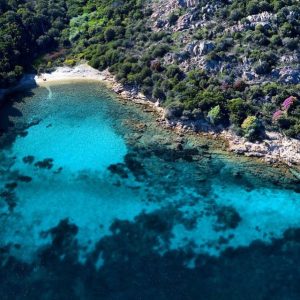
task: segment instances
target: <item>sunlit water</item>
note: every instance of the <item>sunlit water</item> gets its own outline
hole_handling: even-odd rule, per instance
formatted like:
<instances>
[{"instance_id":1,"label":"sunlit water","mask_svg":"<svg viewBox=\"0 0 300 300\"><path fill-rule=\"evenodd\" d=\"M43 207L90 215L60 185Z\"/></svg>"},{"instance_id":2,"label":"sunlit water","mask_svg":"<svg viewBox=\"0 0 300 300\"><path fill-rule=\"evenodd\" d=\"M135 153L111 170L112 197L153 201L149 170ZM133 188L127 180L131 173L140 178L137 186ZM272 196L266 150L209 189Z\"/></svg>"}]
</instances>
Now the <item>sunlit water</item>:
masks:
<instances>
[{"instance_id":1,"label":"sunlit water","mask_svg":"<svg viewBox=\"0 0 300 300\"><path fill-rule=\"evenodd\" d=\"M215 151L213 142L176 134L157 127L154 116L131 104L118 101L102 86L95 84L76 84L34 89L32 94L3 109L2 116L9 115L10 127L5 132L10 138L5 140L0 154L2 163L0 174L1 201L0 206L0 244L3 250L2 259L3 273L8 278L1 284L1 292L8 295L8 299L17 298L18 292L7 292L13 281L21 290L26 289L25 299L35 299L37 291L45 291L43 286L32 288L36 282L47 281L49 271L63 284L69 281L74 287L69 291L61 291L51 283L43 299L100 299L138 299L148 299L154 295L160 299L199 299L196 291L190 291L190 296L182 287L177 294L164 286L158 286L150 280L154 290L134 292L130 284L137 280L137 286L146 285L147 271L142 265L151 265L153 257L161 282L181 272L205 272L205 267L198 263L199 257L212 257L221 261L228 249L238 249L242 246L252 248L254 242L260 241L269 248L274 239L281 240L287 229L300 227L300 195L297 191L297 181L285 186L279 179L286 175L279 171L238 158L234 159L219 151ZM123 272L118 269L135 269L141 276L129 281L125 288L116 278ZM13 277L22 264L27 264L24 273L25 283L21 284ZM172 274L159 272L161 265L174 254L176 259L167 261ZM85 281L84 276L71 274L85 269L93 277L91 281ZM45 270L33 276L32 267ZM102 287L104 274L111 278ZM206 299L219 299L216 293L216 298L208 293ZM226 299L241 299L230 294ZM8 256L15 262L11 266Z\"/></svg>"}]
</instances>

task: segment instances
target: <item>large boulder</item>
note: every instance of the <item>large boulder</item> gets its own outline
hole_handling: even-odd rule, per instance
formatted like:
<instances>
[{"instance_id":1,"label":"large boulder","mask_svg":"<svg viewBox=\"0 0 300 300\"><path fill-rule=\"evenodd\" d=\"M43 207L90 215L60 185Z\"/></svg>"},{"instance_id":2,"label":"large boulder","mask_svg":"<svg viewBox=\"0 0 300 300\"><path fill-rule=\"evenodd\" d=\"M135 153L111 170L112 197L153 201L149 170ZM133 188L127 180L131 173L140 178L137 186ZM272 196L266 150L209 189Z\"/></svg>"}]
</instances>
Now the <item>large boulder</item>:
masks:
<instances>
[{"instance_id":1,"label":"large boulder","mask_svg":"<svg viewBox=\"0 0 300 300\"><path fill-rule=\"evenodd\" d=\"M174 29L175 32L184 30L189 28L192 22L193 16L191 14L187 13L188 14L183 15L178 18L176 27Z\"/></svg>"},{"instance_id":2,"label":"large boulder","mask_svg":"<svg viewBox=\"0 0 300 300\"><path fill-rule=\"evenodd\" d=\"M213 42L207 41L203 41L197 42L195 41L189 44L188 44L186 48L187 52L189 52L191 56L201 56L205 55L214 50L215 46Z\"/></svg>"},{"instance_id":3,"label":"large boulder","mask_svg":"<svg viewBox=\"0 0 300 300\"><path fill-rule=\"evenodd\" d=\"M285 68L283 70L282 68L279 72L280 77L279 80L281 83L292 84L299 84L300 82L300 71L299 69Z\"/></svg>"}]
</instances>

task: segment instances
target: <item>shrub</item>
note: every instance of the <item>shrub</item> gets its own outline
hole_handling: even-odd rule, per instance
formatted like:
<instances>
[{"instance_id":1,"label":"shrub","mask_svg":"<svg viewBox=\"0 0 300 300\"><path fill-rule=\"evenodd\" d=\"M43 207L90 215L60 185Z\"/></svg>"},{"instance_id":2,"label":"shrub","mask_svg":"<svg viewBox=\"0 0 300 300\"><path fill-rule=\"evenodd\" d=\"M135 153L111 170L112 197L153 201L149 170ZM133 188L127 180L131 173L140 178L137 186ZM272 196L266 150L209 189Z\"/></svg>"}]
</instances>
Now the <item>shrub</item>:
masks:
<instances>
[{"instance_id":1,"label":"shrub","mask_svg":"<svg viewBox=\"0 0 300 300\"><path fill-rule=\"evenodd\" d=\"M152 51L152 55L153 59L160 58L158 57L163 57L170 49L170 47L168 45L164 44L160 45L159 45L155 47L153 47Z\"/></svg>"},{"instance_id":2,"label":"shrub","mask_svg":"<svg viewBox=\"0 0 300 300\"><path fill-rule=\"evenodd\" d=\"M163 91L163 90L156 86L155 86L152 93L152 96L157 99L161 100L165 100L165 95Z\"/></svg>"},{"instance_id":3,"label":"shrub","mask_svg":"<svg viewBox=\"0 0 300 300\"><path fill-rule=\"evenodd\" d=\"M293 50L297 49L299 41L298 39L294 38L287 38L289 37L283 39L283 45L288 48L288 49L293 51Z\"/></svg>"},{"instance_id":4,"label":"shrub","mask_svg":"<svg viewBox=\"0 0 300 300\"><path fill-rule=\"evenodd\" d=\"M177 21L179 17L177 14L173 13L172 12L169 16L168 21L171 26L176 24Z\"/></svg>"},{"instance_id":5,"label":"shrub","mask_svg":"<svg viewBox=\"0 0 300 300\"><path fill-rule=\"evenodd\" d=\"M243 122L241 126L241 127L243 130L244 135L248 140L253 141L254 141L261 138L262 130L263 132L263 127L260 121L254 116L248 116Z\"/></svg>"},{"instance_id":6,"label":"shrub","mask_svg":"<svg viewBox=\"0 0 300 300\"><path fill-rule=\"evenodd\" d=\"M230 15L230 19L233 21L237 21L241 19L243 16L244 18L244 15L241 9L236 9L232 11Z\"/></svg>"},{"instance_id":7,"label":"shrub","mask_svg":"<svg viewBox=\"0 0 300 300\"><path fill-rule=\"evenodd\" d=\"M280 36L276 34L274 35L270 38L270 40L271 44L275 46L280 46L282 45L282 41Z\"/></svg>"},{"instance_id":8,"label":"shrub","mask_svg":"<svg viewBox=\"0 0 300 300\"><path fill-rule=\"evenodd\" d=\"M167 68L166 72L166 76L171 79L171 78L175 78L175 77L179 78L179 79L183 77L184 75L180 68L176 65L169 65Z\"/></svg>"},{"instance_id":9,"label":"shrub","mask_svg":"<svg viewBox=\"0 0 300 300\"><path fill-rule=\"evenodd\" d=\"M77 62L73 59L67 59L65 62L66 65L70 66L74 66L76 63Z\"/></svg>"},{"instance_id":10,"label":"shrub","mask_svg":"<svg viewBox=\"0 0 300 300\"><path fill-rule=\"evenodd\" d=\"M114 29L112 28L107 28L104 33L105 37L105 40L108 42L112 41L115 37L116 33Z\"/></svg>"},{"instance_id":11,"label":"shrub","mask_svg":"<svg viewBox=\"0 0 300 300\"><path fill-rule=\"evenodd\" d=\"M279 30L281 34L282 37L293 37L293 33L294 31L293 27L290 23L286 22L280 27L280 29Z\"/></svg>"},{"instance_id":12,"label":"shrub","mask_svg":"<svg viewBox=\"0 0 300 300\"><path fill-rule=\"evenodd\" d=\"M196 100L200 109L205 112L209 111L211 108L217 105L222 105L225 101L225 99L222 93L218 92L208 91L209 90L206 90L199 92L196 97Z\"/></svg>"},{"instance_id":13,"label":"shrub","mask_svg":"<svg viewBox=\"0 0 300 300\"><path fill-rule=\"evenodd\" d=\"M228 107L230 116L230 120L232 123L237 125L240 126L247 116L248 115L250 115L253 111L252 107L246 102L242 99L240 98L236 98L231 100L228 102Z\"/></svg>"},{"instance_id":14,"label":"shrub","mask_svg":"<svg viewBox=\"0 0 300 300\"><path fill-rule=\"evenodd\" d=\"M243 122L241 126L242 129L247 130L253 126L257 120L258 119L254 116L248 116Z\"/></svg>"},{"instance_id":15,"label":"shrub","mask_svg":"<svg viewBox=\"0 0 300 300\"><path fill-rule=\"evenodd\" d=\"M243 92L241 91L244 91L246 89L247 85L243 80L238 80L234 82L233 87L235 90Z\"/></svg>"},{"instance_id":16,"label":"shrub","mask_svg":"<svg viewBox=\"0 0 300 300\"><path fill-rule=\"evenodd\" d=\"M168 119L176 118L181 117L182 113L184 109L182 103L178 102L174 102L170 104L165 108L165 117Z\"/></svg>"},{"instance_id":17,"label":"shrub","mask_svg":"<svg viewBox=\"0 0 300 300\"><path fill-rule=\"evenodd\" d=\"M254 69L255 73L259 75L263 75L267 74L271 72L271 65L267 62L262 62L258 64L254 67Z\"/></svg>"},{"instance_id":18,"label":"shrub","mask_svg":"<svg viewBox=\"0 0 300 300\"><path fill-rule=\"evenodd\" d=\"M284 130L285 130L289 129L293 124L294 126L294 124L293 120L285 115L281 116L283 117L278 118L277 122L278 122L279 127Z\"/></svg>"},{"instance_id":19,"label":"shrub","mask_svg":"<svg viewBox=\"0 0 300 300\"><path fill-rule=\"evenodd\" d=\"M249 15L253 15L258 14L260 9L259 4L257 1L249 1L246 5L247 14Z\"/></svg>"},{"instance_id":20,"label":"shrub","mask_svg":"<svg viewBox=\"0 0 300 300\"><path fill-rule=\"evenodd\" d=\"M208 112L208 117L210 122L215 125L217 125L221 120L221 110L220 105L218 105L214 107Z\"/></svg>"}]
</instances>

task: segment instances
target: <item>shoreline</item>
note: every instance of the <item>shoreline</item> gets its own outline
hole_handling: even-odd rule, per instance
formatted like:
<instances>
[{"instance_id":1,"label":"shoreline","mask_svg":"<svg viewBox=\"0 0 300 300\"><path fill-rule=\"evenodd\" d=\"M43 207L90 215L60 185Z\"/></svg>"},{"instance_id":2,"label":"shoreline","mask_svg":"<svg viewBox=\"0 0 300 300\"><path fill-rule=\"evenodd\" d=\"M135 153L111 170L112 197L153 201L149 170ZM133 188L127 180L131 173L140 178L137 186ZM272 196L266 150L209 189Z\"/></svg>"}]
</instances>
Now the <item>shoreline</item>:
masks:
<instances>
[{"instance_id":1,"label":"shoreline","mask_svg":"<svg viewBox=\"0 0 300 300\"><path fill-rule=\"evenodd\" d=\"M244 138L236 135L230 130L224 130L218 133L208 122L176 119L171 120L165 119L165 112L164 108L160 107L158 102L155 103L142 94L137 91L133 88L126 87L116 81L114 76L107 70L101 72L93 68L86 63L71 67L65 66L59 67L54 71L50 73L44 73L34 76L32 84L36 86L46 87L50 85L66 84L74 82L98 82L104 84L115 93L119 97L123 99L132 101L138 104L142 104L152 108L157 112L159 117L157 121L160 125L174 130L180 133L184 132L194 133L206 136L210 138L223 140L226 144L226 150L237 155L243 155L249 157L255 157L270 164L282 164L299 169L294 174L300 181L300 141L295 139L288 138L277 132L266 132L267 138L260 142L251 143ZM21 80L18 89L24 85ZM32 79L32 75L27 75Z\"/></svg>"},{"instance_id":2,"label":"shoreline","mask_svg":"<svg viewBox=\"0 0 300 300\"><path fill-rule=\"evenodd\" d=\"M87 64L81 64L77 66L71 67L64 66L56 68L56 70L50 73L44 73L34 76L34 80L37 86L47 86L53 84L65 84L76 81L78 82L83 81L95 81L102 82L106 80L105 72L101 72L91 67Z\"/></svg>"},{"instance_id":3,"label":"shoreline","mask_svg":"<svg viewBox=\"0 0 300 300\"><path fill-rule=\"evenodd\" d=\"M43 73L34 77L35 84L42 87L44 86L68 84L74 82L97 82L101 83L105 85L121 98L125 99L130 100L137 103L148 105L155 108L158 112L163 113L164 109L158 106L158 103L153 102L141 93L138 93L134 90L130 90L126 89L123 85L116 81L114 76L107 70L101 72L93 68L87 64L81 64L74 67L58 67L54 72L48 73Z\"/></svg>"}]
</instances>

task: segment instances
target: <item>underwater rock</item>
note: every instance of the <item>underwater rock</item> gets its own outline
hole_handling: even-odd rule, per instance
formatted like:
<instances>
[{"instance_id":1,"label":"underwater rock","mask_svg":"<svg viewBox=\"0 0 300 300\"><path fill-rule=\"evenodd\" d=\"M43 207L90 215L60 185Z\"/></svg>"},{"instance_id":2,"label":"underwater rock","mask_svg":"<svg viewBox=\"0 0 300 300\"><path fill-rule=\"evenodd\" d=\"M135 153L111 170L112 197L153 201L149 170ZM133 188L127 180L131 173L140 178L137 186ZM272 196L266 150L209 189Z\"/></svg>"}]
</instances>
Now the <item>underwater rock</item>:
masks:
<instances>
[{"instance_id":1,"label":"underwater rock","mask_svg":"<svg viewBox=\"0 0 300 300\"><path fill-rule=\"evenodd\" d=\"M76 224L70 223L68 218L61 220L57 226L52 228L48 231L44 231L40 233L41 237L46 238L49 236L52 238L52 242L48 249L46 249L41 257L42 260L45 265L49 265L54 257L52 256L57 255L59 256L64 255L70 255L70 257L77 258L77 255L73 255L77 250L77 242L75 238L79 230Z\"/></svg>"},{"instance_id":2,"label":"underwater rock","mask_svg":"<svg viewBox=\"0 0 300 300\"><path fill-rule=\"evenodd\" d=\"M28 128L32 126L34 126L38 125L41 121L42 120L38 118L34 118L27 126L28 126Z\"/></svg>"},{"instance_id":3,"label":"underwater rock","mask_svg":"<svg viewBox=\"0 0 300 300\"><path fill-rule=\"evenodd\" d=\"M146 172L144 167L142 163L137 159L136 155L132 153L127 153L124 159L124 160L127 167L133 174L136 178L141 179L141 177L146 175Z\"/></svg>"},{"instance_id":4,"label":"underwater rock","mask_svg":"<svg viewBox=\"0 0 300 300\"><path fill-rule=\"evenodd\" d=\"M291 228L286 231L285 230L284 237L286 240L290 240L300 242L300 228Z\"/></svg>"},{"instance_id":5,"label":"underwater rock","mask_svg":"<svg viewBox=\"0 0 300 300\"><path fill-rule=\"evenodd\" d=\"M20 134L19 135L22 137L26 137L28 135L28 131L22 131L18 133Z\"/></svg>"},{"instance_id":6,"label":"underwater rock","mask_svg":"<svg viewBox=\"0 0 300 300\"><path fill-rule=\"evenodd\" d=\"M170 148L160 147L162 146L153 147L152 151L153 155L154 155L169 162L174 162L178 160L183 160L188 162L192 162L200 154L198 149L194 148L184 148L182 144L176 143L177 144L172 144Z\"/></svg>"},{"instance_id":7,"label":"underwater rock","mask_svg":"<svg viewBox=\"0 0 300 300\"><path fill-rule=\"evenodd\" d=\"M217 221L219 226L220 224L220 230L235 229L239 224L242 219L241 218L237 211L232 207L230 206L227 207L225 206L221 207L217 210Z\"/></svg>"},{"instance_id":8,"label":"underwater rock","mask_svg":"<svg viewBox=\"0 0 300 300\"><path fill-rule=\"evenodd\" d=\"M183 149L183 145L181 143L177 143L176 146L176 150L182 151Z\"/></svg>"},{"instance_id":9,"label":"underwater rock","mask_svg":"<svg viewBox=\"0 0 300 300\"><path fill-rule=\"evenodd\" d=\"M205 150L209 150L209 144L206 143L206 144L199 145L201 146L199 147Z\"/></svg>"},{"instance_id":10,"label":"underwater rock","mask_svg":"<svg viewBox=\"0 0 300 300\"><path fill-rule=\"evenodd\" d=\"M116 164L114 164L109 166L108 169L111 173L119 175L122 178L128 178L128 175L126 170L126 166L124 164L120 163Z\"/></svg>"},{"instance_id":11,"label":"underwater rock","mask_svg":"<svg viewBox=\"0 0 300 300\"><path fill-rule=\"evenodd\" d=\"M234 171L233 176L237 179L242 179L243 176L241 172L239 171Z\"/></svg>"},{"instance_id":12,"label":"underwater rock","mask_svg":"<svg viewBox=\"0 0 300 300\"><path fill-rule=\"evenodd\" d=\"M57 174L58 174L62 172L63 168L61 167L60 167L55 171L52 173Z\"/></svg>"},{"instance_id":13,"label":"underwater rock","mask_svg":"<svg viewBox=\"0 0 300 300\"><path fill-rule=\"evenodd\" d=\"M172 223L170 222L168 222L168 220L164 218L164 215L157 212L158 213L149 214L145 214L141 217L140 218L142 222L143 226L149 230L162 234L169 233L170 230L171 232L172 227Z\"/></svg>"},{"instance_id":14,"label":"underwater rock","mask_svg":"<svg viewBox=\"0 0 300 300\"><path fill-rule=\"evenodd\" d=\"M49 158L44 159L43 161L39 161L34 164L34 166L35 166L42 169L51 169L53 166L53 159Z\"/></svg>"},{"instance_id":15,"label":"underwater rock","mask_svg":"<svg viewBox=\"0 0 300 300\"><path fill-rule=\"evenodd\" d=\"M206 182L208 179L206 174L200 174L195 177L197 182L202 183Z\"/></svg>"},{"instance_id":16,"label":"underwater rock","mask_svg":"<svg viewBox=\"0 0 300 300\"><path fill-rule=\"evenodd\" d=\"M6 189L10 190L14 190L17 186L18 185L17 182L13 182L11 183L7 183L5 186Z\"/></svg>"},{"instance_id":17,"label":"underwater rock","mask_svg":"<svg viewBox=\"0 0 300 300\"><path fill-rule=\"evenodd\" d=\"M23 157L23 159L22 159L24 163L28 164L32 164L34 161L34 156L30 155Z\"/></svg>"},{"instance_id":18,"label":"underwater rock","mask_svg":"<svg viewBox=\"0 0 300 300\"><path fill-rule=\"evenodd\" d=\"M0 197L5 201L9 208L9 211L13 211L13 209L16 205L16 197L15 193L9 190L5 190L0 193Z\"/></svg>"},{"instance_id":19,"label":"underwater rock","mask_svg":"<svg viewBox=\"0 0 300 300\"><path fill-rule=\"evenodd\" d=\"M220 236L220 238L218 240L218 244L220 245L224 245L229 243L230 239L228 238L226 238L222 236Z\"/></svg>"},{"instance_id":20,"label":"underwater rock","mask_svg":"<svg viewBox=\"0 0 300 300\"><path fill-rule=\"evenodd\" d=\"M295 169L289 168L291 169L289 169L291 173L295 176L296 179L300 181L300 171Z\"/></svg>"},{"instance_id":21,"label":"underwater rock","mask_svg":"<svg viewBox=\"0 0 300 300\"><path fill-rule=\"evenodd\" d=\"M17 181L18 180L22 182L28 183L32 181L32 178L28 176L24 175L20 175L17 177Z\"/></svg>"}]
</instances>

